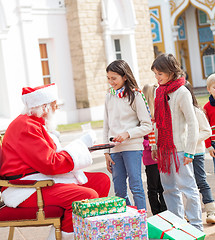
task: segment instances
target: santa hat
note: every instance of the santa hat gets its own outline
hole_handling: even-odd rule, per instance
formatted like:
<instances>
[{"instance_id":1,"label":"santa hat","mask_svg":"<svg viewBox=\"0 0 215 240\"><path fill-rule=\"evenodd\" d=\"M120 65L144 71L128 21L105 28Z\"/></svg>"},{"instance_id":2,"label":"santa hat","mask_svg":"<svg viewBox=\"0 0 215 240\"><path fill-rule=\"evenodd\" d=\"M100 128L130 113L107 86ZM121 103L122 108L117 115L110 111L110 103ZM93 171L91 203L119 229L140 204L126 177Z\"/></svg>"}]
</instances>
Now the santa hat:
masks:
<instances>
[{"instance_id":1,"label":"santa hat","mask_svg":"<svg viewBox=\"0 0 215 240\"><path fill-rule=\"evenodd\" d=\"M22 100L26 107L27 106L29 108L40 106L44 105L42 104L47 104L57 100L57 86L53 83L54 84L50 84L37 87L33 88L29 87L26 87L22 89Z\"/></svg>"}]
</instances>

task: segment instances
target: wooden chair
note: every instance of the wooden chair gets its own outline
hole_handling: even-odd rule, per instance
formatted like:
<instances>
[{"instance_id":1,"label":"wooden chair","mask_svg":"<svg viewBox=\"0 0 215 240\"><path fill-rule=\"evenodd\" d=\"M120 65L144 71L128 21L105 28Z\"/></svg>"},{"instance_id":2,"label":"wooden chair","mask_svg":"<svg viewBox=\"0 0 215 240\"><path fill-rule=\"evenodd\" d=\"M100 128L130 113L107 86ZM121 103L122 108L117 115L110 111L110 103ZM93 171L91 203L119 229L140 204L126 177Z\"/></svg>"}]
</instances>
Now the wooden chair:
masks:
<instances>
[{"instance_id":1,"label":"wooden chair","mask_svg":"<svg viewBox=\"0 0 215 240\"><path fill-rule=\"evenodd\" d=\"M63 208L56 206L47 206L43 207L43 201L41 188L54 185L54 181L52 180L37 181L31 180L0 180L0 187L31 188L36 188L37 194L37 207L21 208L22 207L13 208L5 206L0 208L0 227L10 227L9 235L7 240L12 240L14 233L14 228L17 227L45 226L52 225L55 227L55 232L56 240L61 240L61 232L60 228L61 224L61 218L64 212ZM1 143L0 145L0 153L1 151Z\"/></svg>"}]
</instances>

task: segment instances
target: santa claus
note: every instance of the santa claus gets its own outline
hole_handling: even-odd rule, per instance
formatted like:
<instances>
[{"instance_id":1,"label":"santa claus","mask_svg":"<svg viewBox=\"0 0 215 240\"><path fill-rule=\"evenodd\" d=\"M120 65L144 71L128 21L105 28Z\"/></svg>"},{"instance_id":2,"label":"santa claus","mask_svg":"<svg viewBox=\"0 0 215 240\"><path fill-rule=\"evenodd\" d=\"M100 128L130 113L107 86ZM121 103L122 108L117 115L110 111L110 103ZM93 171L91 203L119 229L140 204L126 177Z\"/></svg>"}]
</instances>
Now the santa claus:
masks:
<instances>
[{"instance_id":1,"label":"santa claus","mask_svg":"<svg viewBox=\"0 0 215 240\"><path fill-rule=\"evenodd\" d=\"M24 112L15 119L9 126L4 136L2 146L2 165L0 171L0 175L9 180L14 179L37 180L52 179L56 182L53 186L44 188L42 192L45 206L50 205L57 205L65 209L61 224L62 239L73 239L72 208L72 202L84 199L89 199L108 196L110 185L109 177L103 173L95 173L83 172L82 169L92 164L92 157L87 147L94 145L95 135L93 131L88 132L88 133L64 147L62 147L58 139L59 136L55 130L56 126L54 119L54 115L57 108L57 88L55 84L51 84L33 88L27 87L22 90L22 99L25 106ZM8 188L2 192L2 197L6 205L12 207L33 207L37 205L36 201L37 197L34 189L18 189ZM55 239L54 232L52 229L48 239Z\"/></svg>"}]
</instances>

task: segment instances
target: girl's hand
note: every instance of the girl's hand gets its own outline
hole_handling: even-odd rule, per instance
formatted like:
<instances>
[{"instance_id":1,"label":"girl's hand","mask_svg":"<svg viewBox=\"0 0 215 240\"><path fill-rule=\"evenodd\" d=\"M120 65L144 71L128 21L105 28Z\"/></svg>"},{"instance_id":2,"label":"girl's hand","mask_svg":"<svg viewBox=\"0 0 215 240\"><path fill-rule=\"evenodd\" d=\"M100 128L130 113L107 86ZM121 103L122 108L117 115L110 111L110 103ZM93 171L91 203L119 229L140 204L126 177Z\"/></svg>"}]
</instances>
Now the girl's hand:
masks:
<instances>
[{"instance_id":1,"label":"girl's hand","mask_svg":"<svg viewBox=\"0 0 215 240\"><path fill-rule=\"evenodd\" d=\"M107 170L111 173L112 173L112 169L111 165L116 163L111 159L110 154L106 153L105 154L106 164Z\"/></svg>"},{"instance_id":2,"label":"girl's hand","mask_svg":"<svg viewBox=\"0 0 215 240\"><path fill-rule=\"evenodd\" d=\"M116 142L120 142L120 143L124 141L128 138L130 137L128 132L123 132L125 133L122 133L113 138L113 140L111 141Z\"/></svg>"},{"instance_id":3,"label":"girl's hand","mask_svg":"<svg viewBox=\"0 0 215 240\"><path fill-rule=\"evenodd\" d=\"M210 156L215 158L215 149L213 149L209 151L210 155Z\"/></svg>"},{"instance_id":4,"label":"girl's hand","mask_svg":"<svg viewBox=\"0 0 215 240\"><path fill-rule=\"evenodd\" d=\"M192 163L193 159L192 158L184 157L184 161L183 159L184 165L188 165L186 164Z\"/></svg>"},{"instance_id":5,"label":"girl's hand","mask_svg":"<svg viewBox=\"0 0 215 240\"><path fill-rule=\"evenodd\" d=\"M153 160L157 162L157 150L152 150L151 152L151 156Z\"/></svg>"}]
</instances>

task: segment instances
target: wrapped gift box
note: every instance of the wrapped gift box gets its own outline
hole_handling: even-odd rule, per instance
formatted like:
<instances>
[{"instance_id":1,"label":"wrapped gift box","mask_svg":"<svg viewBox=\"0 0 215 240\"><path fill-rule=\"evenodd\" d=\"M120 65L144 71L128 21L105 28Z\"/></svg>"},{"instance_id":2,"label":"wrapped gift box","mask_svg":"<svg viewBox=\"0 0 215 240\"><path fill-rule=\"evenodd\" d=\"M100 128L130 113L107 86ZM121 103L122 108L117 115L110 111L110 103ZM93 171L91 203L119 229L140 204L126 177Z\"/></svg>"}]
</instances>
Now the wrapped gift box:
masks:
<instances>
[{"instance_id":1,"label":"wrapped gift box","mask_svg":"<svg viewBox=\"0 0 215 240\"><path fill-rule=\"evenodd\" d=\"M113 196L115 197L108 197L92 199L86 199L81 201L77 201L73 202L72 206L73 210L73 213L82 217L85 218L85 217L102 215L107 214L114 213L118 213L125 212L126 210L126 203L125 199L119 197Z\"/></svg>"},{"instance_id":2,"label":"wrapped gift box","mask_svg":"<svg viewBox=\"0 0 215 240\"><path fill-rule=\"evenodd\" d=\"M147 227L146 214L146 210L138 210L133 208L127 207L126 212L122 213L110 214L98 216L83 218L73 213L73 224L75 236L75 240L131 240L135 239L142 240L148 240Z\"/></svg>"},{"instance_id":3,"label":"wrapped gift box","mask_svg":"<svg viewBox=\"0 0 215 240\"><path fill-rule=\"evenodd\" d=\"M180 240L184 239L189 240L195 240L193 239L203 240L205 237L205 233L199 230L195 227L190 224L184 219L182 219L177 216L168 210L161 213L148 218L147 220L148 224L148 234L149 238L167 239L176 240Z\"/></svg>"}]
</instances>

